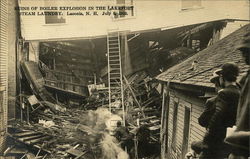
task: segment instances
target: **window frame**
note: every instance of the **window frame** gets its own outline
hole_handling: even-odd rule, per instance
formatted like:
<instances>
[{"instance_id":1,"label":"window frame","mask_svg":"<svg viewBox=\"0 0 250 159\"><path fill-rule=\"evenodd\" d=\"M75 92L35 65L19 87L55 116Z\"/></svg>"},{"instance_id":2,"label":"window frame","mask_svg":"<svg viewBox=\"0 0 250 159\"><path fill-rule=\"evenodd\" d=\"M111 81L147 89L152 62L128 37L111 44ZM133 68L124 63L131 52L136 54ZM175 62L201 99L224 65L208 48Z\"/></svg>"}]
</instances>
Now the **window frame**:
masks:
<instances>
[{"instance_id":1,"label":"window frame","mask_svg":"<svg viewBox=\"0 0 250 159\"><path fill-rule=\"evenodd\" d=\"M182 148L182 154L184 158L185 155L188 151L190 141L191 129L192 113L191 105L190 103L186 103L184 107L184 122L183 133ZM188 130L185 126L186 122L188 123ZM189 117L188 115L187 117L186 111L187 109L189 113ZM190 120L186 121L187 118L188 116L188 118ZM187 141L186 139L187 137Z\"/></svg>"},{"instance_id":2,"label":"window frame","mask_svg":"<svg viewBox=\"0 0 250 159\"><path fill-rule=\"evenodd\" d=\"M60 20L58 15L53 15L49 16L47 15L48 16L44 15L45 25L61 25L66 24L66 17L64 14L63 17L64 22L55 22L51 23L50 21L50 23L46 23L46 17L51 17L55 16L58 18L55 20ZM46 11L43 13L48 12L55 12L53 11Z\"/></svg>"},{"instance_id":3,"label":"window frame","mask_svg":"<svg viewBox=\"0 0 250 159\"><path fill-rule=\"evenodd\" d=\"M178 127L177 129L178 125L178 112L179 102L178 98L175 98L174 102L173 113L173 120L171 121L173 121L172 125L173 123L172 131L172 135L171 148L175 153L177 149L177 147L176 149L177 141L177 137Z\"/></svg>"},{"instance_id":4,"label":"window frame","mask_svg":"<svg viewBox=\"0 0 250 159\"><path fill-rule=\"evenodd\" d=\"M115 5L117 6L133 6L133 9L130 11L128 12L131 12L131 15L129 14L122 17L119 16L119 14L117 18L114 14L114 11L112 17L112 18L114 21L125 20L130 19L134 19L136 17L135 6L135 1L133 0L124 0L125 3L124 4L120 4L116 2L119 0L115 0ZM126 1L130 1L130 4L128 5ZM118 13L120 13L120 10L118 10Z\"/></svg>"},{"instance_id":5,"label":"window frame","mask_svg":"<svg viewBox=\"0 0 250 159\"><path fill-rule=\"evenodd\" d=\"M64 22L61 22L57 23L59 22L51 23L46 23L46 17L49 17L45 15L44 16L44 24L45 26L49 26L53 25L51 26L58 25L63 25L67 24L67 20L66 16L67 18L65 11L62 11L63 15L62 16L64 20ZM47 1L43 1L43 7L53 6L57 7L61 5L57 3L60 1L52 1L54 2ZM47 11L44 11L44 13L47 12L58 12L58 10L51 10ZM56 15L57 19L58 20L60 16L58 15ZM55 15L51 15L51 17L53 16Z\"/></svg>"},{"instance_id":6,"label":"window frame","mask_svg":"<svg viewBox=\"0 0 250 159\"><path fill-rule=\"evenodd\" d=\"M201 9L205 8L202 6L202 0L198 0L200 1L200 5L198 6L193 5L193 6L188 7L184 7L183 4L184 1L190 1L188 0L181 0L180 9L181 12L189 11L194 10Z\"/></svg>"}]
</instances>

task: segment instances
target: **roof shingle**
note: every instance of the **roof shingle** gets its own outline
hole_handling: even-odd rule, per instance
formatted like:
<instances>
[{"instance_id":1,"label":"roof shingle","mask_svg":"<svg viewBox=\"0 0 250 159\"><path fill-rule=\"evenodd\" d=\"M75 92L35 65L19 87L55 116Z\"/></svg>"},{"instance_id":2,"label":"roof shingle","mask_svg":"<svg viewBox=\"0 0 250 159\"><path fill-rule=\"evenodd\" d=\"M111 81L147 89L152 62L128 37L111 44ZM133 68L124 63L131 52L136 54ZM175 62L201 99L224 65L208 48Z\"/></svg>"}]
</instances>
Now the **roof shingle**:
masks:
<instances>
[{"instance_id":1,"label":"roof shingle","mask_svg":"<svg viewBox=\"0 0 250 159\"><path fill-rule=\"evenodd\" d=\"M240 76L247 71L249 67L245 64L244 60L241 55L240 51L235 49L236 47L241 41L246 33L250 31L250 24L248 24L227 36L216 43L214 45L210 46L194 55L181 63L174 66L157 76L156 79L163 81L171 80L171 82L203 86L210 87L214 86L212 85L209 80L212 76L213 72L217 69L223 64L227 62L234 62L239 65L240 71ZM197 67L194 71L190 69L194 60L198 61Z\"/></svg>"}]
</instances>

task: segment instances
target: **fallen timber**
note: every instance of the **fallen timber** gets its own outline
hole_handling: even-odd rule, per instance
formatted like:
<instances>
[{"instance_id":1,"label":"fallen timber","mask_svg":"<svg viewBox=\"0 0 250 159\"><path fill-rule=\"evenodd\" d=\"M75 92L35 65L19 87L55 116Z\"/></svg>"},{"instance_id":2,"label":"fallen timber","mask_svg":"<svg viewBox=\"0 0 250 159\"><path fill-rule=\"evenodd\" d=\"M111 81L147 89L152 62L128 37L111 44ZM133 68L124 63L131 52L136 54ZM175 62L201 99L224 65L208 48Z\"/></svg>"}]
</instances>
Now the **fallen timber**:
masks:
<instances>
[{"instance_id":1,"label":"fallen timber","mask_svg":"<svg viewBox=\"0 0 250 159\"><path fill-rule=\"evenodd\" d=\"M100 145L101 133L106 130L104 125L100 125L98 130L91 125L94 123L89 123L90 118L89 113L96 109L108 107L107 93L107 89L100 90L101 96L88 101L90 104L84 104L80 107L76 109L67 109L62 105L54 100L52 102L44 100L40 96L45 94L35 94L40 91L32 90L38 99L37 103L32 105L28 104L25 109L29 107L28 111L23 111L25 119L28 115L30 119L25 122L18 123L15 127L21 129L19 132L14 132L10 133L10 137L16 141L35 148L37 153L40 150L43 154L47 154L45 158L63 158L67 157L80 158L99 158L101 151ZM160 115L159 106L154 105L159 98L155 96L150 95L150 97L142 100L140 97L142 93L137 91L137 87L141 87L146 84L141 81L132 77L127 79L125 88L131 96L134 102L128 107L127 113L128 123L128 127L131 132L146 124L152 134L150 138L151 142L159 143L160 127ZM143 90L144 96L149 96L144 92L148 92ZM134 122L138 120L138 123ZM129 98L126 98L127 101Z\"/></svg>"}]
</instances>

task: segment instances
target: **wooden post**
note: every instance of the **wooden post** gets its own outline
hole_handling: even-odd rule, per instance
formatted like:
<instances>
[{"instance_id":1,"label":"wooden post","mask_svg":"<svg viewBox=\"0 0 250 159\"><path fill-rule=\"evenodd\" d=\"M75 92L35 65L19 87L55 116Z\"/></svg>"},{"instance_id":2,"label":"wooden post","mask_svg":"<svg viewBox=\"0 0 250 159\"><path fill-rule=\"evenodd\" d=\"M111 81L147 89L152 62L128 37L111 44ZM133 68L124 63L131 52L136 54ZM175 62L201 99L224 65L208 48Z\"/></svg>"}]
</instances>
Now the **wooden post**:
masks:
<instances>
[{"instance_id":1,"label":"wooden post","mask_svg":"<svg viewBox=\"0 0 250 159\"><path fill-rule=\"evenodd\" d=\"M166 157L167 148L168 138L168 122L169 106L169 99L170 99L169 95L169 91L170 79L167 84L166 89L165 88L165 84L164 87L162 103L162 108L161 125L160 137L161 145L161 159L165 159Z\"/></svg>"},{"instance_id":2,"label":"wooden post","mask_svg":"<svg viewBox=\"0 0 250 159\"><path fill-rule=\"evenodd\" d=\"M27 120L28 125L30 120L29 117L29 105L27 105L26 108L27 114L26 118Z\"/></svg>"},{"instance_id":3,"label":"wooden post","mask_svg":"<svg viewBox=\"0 0 250 159\"><path fill-rule=\"evenodd\" d=\"M141 112L144 118L145 118L145 113L143 111L141 106L136 97L136 96L129 83L125 76L124 75L124 79L125 83L129 89L133 97Z\"/></svg>"}]
</instances>

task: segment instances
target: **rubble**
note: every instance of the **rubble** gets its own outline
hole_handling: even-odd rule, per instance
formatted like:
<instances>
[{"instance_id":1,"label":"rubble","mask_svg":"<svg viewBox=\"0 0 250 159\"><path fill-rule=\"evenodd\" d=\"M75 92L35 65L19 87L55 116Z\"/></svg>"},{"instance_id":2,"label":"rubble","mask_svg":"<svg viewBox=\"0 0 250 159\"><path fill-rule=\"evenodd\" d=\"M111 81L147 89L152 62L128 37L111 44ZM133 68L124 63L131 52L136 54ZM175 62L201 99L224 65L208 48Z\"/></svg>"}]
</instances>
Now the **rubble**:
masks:
<instances>
[{"instance_id":1,"label":"rubble","mask_svg":"<svg viewBox=\"0 0 250 159\"><path fill-rule=\"evenodd\" d=\"M51 108L48 108L43 111L40 110L38 115L35 117L31 117L30 123L16 122L14 126L17 131L11 134L12 137L20 142L40 148L50 154L45 158L70 158L71 155L77 158L85 157L91 159L99 158L103 154L108 154L101 151L107 151L104 147L106 147L102 144L115 144L113 143L108 143L112 141L105 141L105 136L107 136L107 129L111 129L112 125L108 125L111 120L117 119L121 120L118 115L113 115L113 118L111 118L110 113L107 108L100 108L95 111L90 110L88 111L76 109L68 109L62 112L57 110L51 110ZM120 153L121 149L117 143L116 149L120 149L118 150L116 155ZM38 123L34 122L37 118L40 119Z\"/></svg>"},{"instance_id":2,"label":"rubble","mask_svg":"<svg viewBox=\"0 0 250 159\"><path fill-rule=\"evenodd\" d=\"M36 152L32 152L33 154L38 153L37 151L42 151L41 154L47 158L85 158L92 159L103 158L109 159L113 158L122 159L128 159L129 155L121 148L115 137L112 136L116 126L117 121L123 121L122 117L124 112L120 109L122 101L113 99L111 105L116 111L110 112L108 94L108 88L103 87L100 89L92 89L90 95L80 107L74 108L67 107L54 100L44 100L39 93L39 90L33 90L34 95L22 95L22 99L27 102L23 103L21 109L22 119L13 124L15 130L9 135L15 140L25 145L32 146L36 148ZM136 136L139 129L146 126L150 131L149 145L159 144L160 128L160 115L161 104L159 94L157 90L158 83L156 83L143 71L135 74L127 78L124 76L124 96L126 107L125 114L126 124L133 135ZM136 146L133 155L140 155L140 151L136 152ZM32 85L38 85L34 81L29 81ZM26 158L33 158L30 155L26 154ZM39 84L37 88L43 88ZM39 78L41 76L37 73ZM28 66L23 68L29 68ZM33 78L32 76L28 77Z\"/></svg>"}]
</instances>

